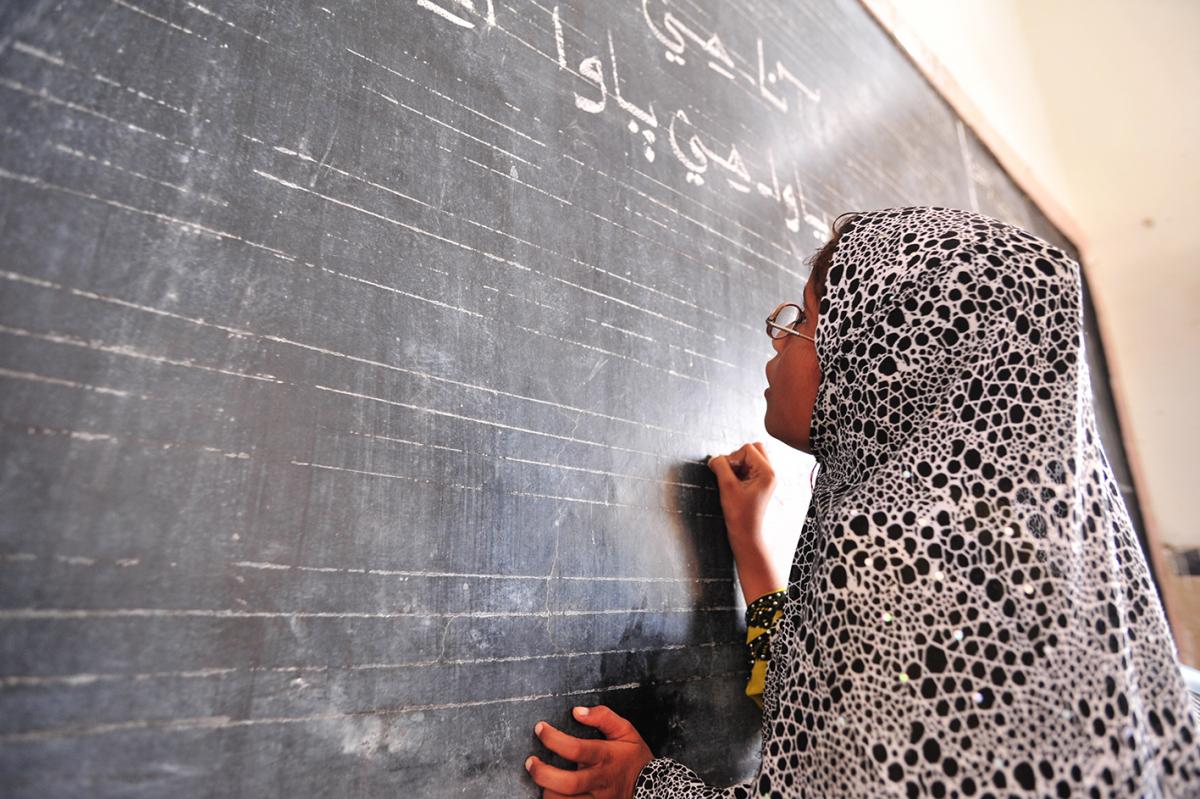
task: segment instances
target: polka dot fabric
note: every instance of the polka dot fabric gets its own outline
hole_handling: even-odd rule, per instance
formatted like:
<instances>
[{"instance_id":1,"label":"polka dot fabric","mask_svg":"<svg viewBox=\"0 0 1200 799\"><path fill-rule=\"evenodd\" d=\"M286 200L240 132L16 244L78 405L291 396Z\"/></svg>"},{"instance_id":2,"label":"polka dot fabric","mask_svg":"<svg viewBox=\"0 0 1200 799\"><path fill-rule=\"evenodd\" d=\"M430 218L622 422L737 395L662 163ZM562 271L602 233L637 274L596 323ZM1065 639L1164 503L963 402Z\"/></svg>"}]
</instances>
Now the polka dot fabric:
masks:
<instances>
[{"instance_id":1,"label":"polka dot fabric","mask_svg":"<svg viewBox=\"0 0 1200 799\"><path fill-rule=\"evenodd\" d=\"M764 699L761 767L751 782L722 789L708 787L690 770L668 758L655 759L639 774L635 799L695 799L751 796L878 799L882 797L1200 797L1200 745L1172 639L1130 521L1097 435L1083 346L1079 266L1062 252L1024 231L980 215L952 209L911 207L864 213L844 229L829 271L815 339L823 374L812 421L812 449L822 467L789 576L788 596L773 639Z\"/></svg>"}]
</instances>

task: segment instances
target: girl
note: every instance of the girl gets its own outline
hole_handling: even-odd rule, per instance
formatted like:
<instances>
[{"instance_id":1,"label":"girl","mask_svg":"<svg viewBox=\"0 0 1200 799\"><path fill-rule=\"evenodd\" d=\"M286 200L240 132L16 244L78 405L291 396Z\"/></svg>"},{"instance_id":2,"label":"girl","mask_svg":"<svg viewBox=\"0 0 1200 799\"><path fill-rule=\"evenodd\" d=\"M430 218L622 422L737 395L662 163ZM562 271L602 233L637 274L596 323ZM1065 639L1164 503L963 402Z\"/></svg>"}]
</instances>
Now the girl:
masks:
<instances>
[{"instance_id":1,"label":"girl","mask_svg":"<svg viewBox=\"0 0 1200 799\"><path fill-rule=\"evenodd\" d=\"M1082 335L1079 265L1043 240L987 217L954 209L909 207L851 215L817 257L800 308L784 305L767 321L776 354L767 365L767 433L814 456L822 466L784 592L757 540L774 479L770 464L754 444L710 461L745 593L751 625L768 629L761 766L748 783L716 789L670 758L654 758L632 726L603 706L574 710L579 722L598 728L607 740L576 739L540 721L534 731L548 748L580 766L567 772L530 757L526 765L546 797L585 796L648 799L730 799L734 797L1200 797L1200 742L1165 617L1097 434Z\"/></svg>"}]
</instances>

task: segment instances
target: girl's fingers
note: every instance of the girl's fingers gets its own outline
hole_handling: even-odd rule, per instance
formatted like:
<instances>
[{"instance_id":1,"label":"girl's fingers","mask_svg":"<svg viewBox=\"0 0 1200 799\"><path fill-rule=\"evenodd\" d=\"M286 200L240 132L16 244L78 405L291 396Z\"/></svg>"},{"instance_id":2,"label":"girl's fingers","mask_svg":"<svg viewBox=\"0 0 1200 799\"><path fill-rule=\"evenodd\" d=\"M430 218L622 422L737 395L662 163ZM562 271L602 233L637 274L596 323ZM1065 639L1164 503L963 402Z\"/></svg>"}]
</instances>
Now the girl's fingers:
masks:
<instances>
[{"instance_id":1,"label":"girl's fingers","mask_svg":"<svg viewBox=\"0 0 1200 799\"><path fill-rule=\"evenodd\" d=\"M744 446L725 455L719 456L728 466L733 477L738 481L744 480L745 474L745 462Z\"/></svg>"},{"instance_id":2,"label":"girl's fingers","mask_svg":"<svg viewBox=\"0 0 1200 799\"><path fill-rule=\"evenodd\" d=\"M740 483L755 478L761 474L773 475L773 469L766 454L764 445L760 442L748 443L731 453L710 458L708 462L709 467L717 476L719 485L730 481Z\"/></svg>"},{"instance_id":3,"label":"girl's fingers","mask_svg":"<svg viewBox=\"0 0 1200 799\"><path fill-rule=\"evenodd\" d=\"M723 487L732 483L737 479L729 462L728 456L720 455L710 459L708 464L710 469L716 475L719 486Z\"/></svg>"},{"instance_id":4,"label":"girl's fingers","mask_svg":"<svg viewBox=\"0 0 1200 799\"><path fill-rule=\"evenodd\" d=\"M535 756L531 756L526 762L526 767L535 783L541 787L568 796L587 792L586 780L587 772L563 770L545 763Z\"/></svg>"},{"instance_id":5,"label":"girl's fingers","mask_svg":"<svg viewBox=\"0 0 1200 799\"><path fill-rule=\"evenodd\" d=\"M773 472L771 465L764 452L761 444L757 443L748 447L748 459L757 470L765 474L772 474Z\"/></svg>"},{"instance_id":6,"label":"girl's fingers","mask_svg":"<svg viewBox=\"0 0 1200 799\"><path fill-rule=\"evenodd\" d=\"M573 762L589 765L599 762L599 743L593 740L578 738L560 731L545 722L539 722L535 731L542 743L553 752Z\"/></svg>"},{"instance_id":7,"label":"girl's fingers","mask_svg":"<svg viewBox=\"0 0 1200 799\"><path fill-rule=\"evenodd\" d=\"M736 468L745 464L747 458L748 450L752 448L750 444L745 444L729 455L730 460Z\"/></svg>"},{"instance_id":8,"label":"girl's fingers","mask_svg":"<svg viewBox=\"0 0 1200 799\"><path fill-rule=\"evenodd\" d=\"M618 738L628 735L631 731L636 734L630 722L603 705L589 707L575 707L574 712L575 718L581 723L598 729L609 739Z\"/></svg>"}]
</instances>

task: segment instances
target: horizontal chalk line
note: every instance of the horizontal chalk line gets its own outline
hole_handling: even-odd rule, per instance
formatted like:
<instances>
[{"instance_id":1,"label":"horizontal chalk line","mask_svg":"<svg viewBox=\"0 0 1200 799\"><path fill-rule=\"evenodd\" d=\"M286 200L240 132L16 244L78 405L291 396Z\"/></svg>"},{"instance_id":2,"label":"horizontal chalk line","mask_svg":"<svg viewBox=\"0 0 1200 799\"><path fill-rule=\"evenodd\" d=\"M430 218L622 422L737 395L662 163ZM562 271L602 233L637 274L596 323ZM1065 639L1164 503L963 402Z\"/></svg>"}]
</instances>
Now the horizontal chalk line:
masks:
<instances>
[{"instance_id":1,"label":"horizontal chalk line","mask_svg":"<svg viewBox=\"0 0 1200 799\"><path fill-rule=\"evenodd\" d=\"M224 451L216 447L188 442L163 441L138 437L121 437L101 432L49 428L31 425L20 425L0 419L0 428L20 429L27 433L49 436L61 436L93 442L119 443L124 440L164 450L181 447L219 455L227 459L248 460L253 457L248 453ZM317 470L391 479L471 491L485 491L485 486L475 486L398 474L309 462L294 459L287 461L290 465ZM660 506L651 506L574 496L517 491L505 491L505 495L551 500L607 507L615 507L664 512L696 517L720 518L719 515ZM411 406L417 410L438 413L432 410ZM0 332L5 332L1 325Z\"/></svg>"},{"instance_id":2,"label":"horizontal chalk line","mask_svg":"<svg viewBox=\"0 0 1200 799\"><path fill-rule=\"evenodd\" d=\"M90 442L103 442L113 444L129 441L146 446L166 450L174 448L185 448L218 455L228 459L249 460L253 457L248 452L232 452L208 445L185 442L164 441L133 436L121 437L101 432L49 428L32 425L20 425L0 419L0 428L18 429L30 435L63 436ZM485 491L485 486L475 486L398 474L309 462L293 459L288 461L290 465L317 470L391 479L470 491ZM584 497L516 491L505 491L506 495L610 507L615 507L664 512L697 517L720 518L720 515L666 507L641 505Z\"/></svg>"},{"instance_id":3,"label":"horizontal chalk line","mask_svg":"<svg viewBox=\"0 0 1200 799\"><path fill-rule=\"evenodd\" d=\"M253 173L288 188L310 194L323 200L352 210L410 231L497 261L506 261L503 257L439 235L410 224L324 194L276 176L254 168Z\"/></svg>"},{"instance_id":4,"label":"horizontal chalk line","mask_svg":"<svg viewBox=\"0 0 1200 799\"><path fill-rule=\"evenodd\" d=\"M410 713L462 709L574 696L589 695L667 685L685 684L732 677L745 677L741 671L730 671L673 680L634 682L566 691L460 702L411 705L338 713L291 717L276 717L253 719L233 719L227 716L214 716L193 718L160 720L154 719L123 722L86 727L78 726L0 735L0 743L30 743L65 738L140 731L173 732L201 729L215 730L255 726L325 722L367 717L384 717Z\"/></svg>"},{"instance_id":5,"label":"horizontal chalk line","mask_svg":"<svg viewBox=\"0 0 1200 799\"><path fill-rule=\"evenodd\" d=\"M415 411L489 426L501 429L603 448L660 458L661 454L656 452L619 446L603 442L531 429L446 411L428 408L398 401L316 384L315 389L404 408Z\"/></svg>"},{"instance_id":6,"label":"horizontal chalk line","mask_svg":"<svg viewBox=\"0 0 1200 799\"><path fill-rule=\"evenodd\" d=\"M698 383L705 386L709 386L709 380L681 373L669 367L659 366L632 356L620 353L597 346L532 328L513 322L513 326L522 331L534 335L555 340L559 342L630 362L642 367L674 377Z\"/></svg>"},{"instance_id":7,"label":"horizontal chalk line","mask_svg":"<svg viewBox=\"0 0 1200 799\"><path fill-rule=\"evenodd\" d=\"M121 558L111 558L109 557L56 554L52 556L42 556L41 560L64 563L74 566L82 566L102 568L112 566L124 569L139 565L141 562L140 558L125 557ZM27 552L19 552L0 555L0 561L6 562L25 563L39 561L39 555Z\"/></svg>"},{"instance_id":8,"label":"horizontal chalk line","mask_svg":"<svg viewBox=\"0 0 1200 799\"><path fill-rule=\"evenodd\" d=\"M637 194L652 203L699 227L709 233L741 250L750 254L771 265L796 277L800 275L782 264L755 250L748 245L718 230L671 205L663 202L633 186L594 167L584 164L585 168ZM674 230L680 236L686 235Z\"/></svg>"},{"instance_id":9,"label":"horizontal chalk line","mask_svg":"<svg viewBox=\"0 0 1200 799\"><path fill-rule=\"evenodd\" d=\"M0 270L0 278L29 284L44 288L64 291L87 299L116 305L204 327L220 330L231 335L254 338L304 349L414 376L423 379L498 396L503 396L536 404L678 436L686 436L685 432L664 426L530 396L454 379L315 346L282 337L257 333L127 301L5 270ZM256 379L274 379L269 376L229 372L224 373ZM641 453L640 449L628 451Z\"/></svg>"},{"instance_id":10,"label":"horizontal chalk line","mask_svg":"<svg viewBox=\"0 0 1200 799\"><path fill-rule=\"evenodd\" d=\"M548 618L577 616L683 614L738 611L738 606L725 606L609 609L573 609L529 611L410 612L406 611L383 612L351 611L263 611L228 609L182 608L120 608L98 609L63 608L0 608L0 621L48 621L129 618L204 618L227 619L376 619L431 618L447 619L464 618Z\"/></svg>"},{"instance_id":11,"label":"horizontal chalk line","mask_svg":"<svg viewBox=\"0 0 1200 799\"><path fill-rule=\"evenodd\" d=\"M293 149L277 145L273 146L260 139L243 133L241 137L307 163L320 163L322 167L338 174L449 217L559 258L565 259L605 276L636 287L687 307L692 311L704 313L724 322L733 322L728 317L697 304L650 285L584 261L572 255L567 255L545 246L528 240L462 215L435 206L430 203L377 182L344 170ZM508 264L559 282L572 288L624 303L637 310L649 312L641 307L550 274L509 260L503 260ZM696 331L704 332L695 327L663 314L660 318ZM739 323L747 329L751 329L749 325Z\"/></svg>"},{"instance_id":12,"label":"horizontal chalk line","mask_svg":"<svg viewBox=\"0 0 1200 799\"><path fill-rule=\"evenodd\" d=\"M123 127L190 150L208 156L208 152L193 145L173 139L163 134L142 127L133 123L113 117L83 105L52 95L46 89L35 90L22 84L0 77L0 85L10 89L68 109L75 112L89 115Z\"/></svg>"},{"instance_id":13,"label":"horizontal chalk line","mask_svg":"<svg viewBox=\"0 0 1200 799\"><path fill-rule=\"evenodd\" d=\"M593 576L497 574L493 573L460 572L425 570L400 570L284 564L273 562L243 560L232 563L234 567L264 570L289 570L385 576L438 578L525 580L547 581L552 580L575 581L613 581L637 583L731 583L732 577L701 577L695 578L677 577Z\"/></svg>"},{"instance_id":14,"label":"horizontal chalk line","mask_svg":"<svg viewBox=\"0 0 1200 799\"><path fill-rule=\"evenodd\" d=\"M164 18L149 12L124 0L109 0L113 4L124 8L146 17L166 26L171 29L179 31L198 38L204 41L207 41L205 37L183 26Z\"/></svg>"},{"instance_id":15,"label":"horizontal chalk line","mask_svg":"<svg viewBox=\"0 0 1200 799\"><path fill-rule=\"evenodd\" d=\"M398 443L413 446L421 447L470 455L475 455L480 453L475 453L459 448L427 442L423 442L391 436L363 432L352 430L335 430L335 432L343 432L348 435L357 436L374 440L379 440ZM483 457L490 457L486 455L480 455Z\"/></svg>"},{"instance_id":16,"label":"horizontal chalk line","mask_svg":"<svg viewBox=\"0 0 1200 799\"><path fill-rule=\"evenodd\" d=\"M0 325L0 332L16 336L27 337L54 343L85 348L101 352L135 358L185 368L192 368L242 378L271 383L279 383L283 382L273 376L265 374L252 374L202 365L188 360L177 360L142 352L127 346L108 345L94 340L86 340L63 334L53 333L38 333L22 329Z\"/></svg>"},{"instance_id":17,"label":"horizontal chalk line","mask_svg":"<svg viewBox=\"0 0 1200 799\"><path fill-rule=\"evenodd\" d=\"M597 475L618 477L640 481L711 491L716 491L714 487L705 485L640 476L617 472L579 467L536 460L519 458L511 456L497 455L497 458L514 462L593 474Z\"/></svg>"},{"instance_id":18,"label":"horizontal chalk line","mask_svg":"<svg viewBox=\"0 0 1200 799\"><path fill-rule=\"evenodd\" d=\"M291 465L315 469L342 472L422 483L474 491L482 490L480 486L473 486L456 483L447 483L430 479L388 473L307 462L296 460L289 460Z\"/></svg>"},{"instance_id":19,"label":"horizontal chalk line","mask_svg":"<svg viewBox=\"0 0 1200 799\"><path fill-rule=\"evenodd\" d=\"M189 0L185 3L188 8L215 19L232 29L251 37L256 40L267 45L272 45L269 41L257 34L236 24L216 13L204 6L194 3Z\"/></svg>"},{"instance_id":20,"label":"horizontal chalk line","mask_svg":"<svg viewBox=\"0 0 1200 799\"><path fill-rule=\"evenodd\" d=\"M496 125L542 147L546 146L543 142L486 114L485 114L411 78L363 54L349 48L345 48L347 52L415 85Z\"/></svg>"},{"instance_id":21,"label":"horizontal chalk line","mask_svg":"<svg viewBox=\"0 0 1200 799\"><path fill-rule=\"evenodd\" d=\"M201 234L215 237L219 239L237 241L249 246L268 252L273 256L289 262L296 262L296 258L272 247L220 230L197 223L133 206L113 199L55 184L45 181L38 177L16 173L0 168L0 177L34 186L40 189L57 191L73 196L105 204L129 212L149 217L192 233Z\"/></svg>"},{"instance_id":22,"label":"horizontal chalk line","mask_svg":"<svg viewBox=\"0 0 1200 799\"><path fill-rule=\"evenodd\" d=\"M658 507L583 497L523 491L505 491L505 495L512 496L551 500L607 507L615 507L664 512L697 517L721 518L717 515L665 507ZM483 491L485 486L471 486L403 475L291 460L291 465L322 470L401 480L472 491Z\"/></svg>"},{"instance_id":23,"label":"horizontal chalk line","mask_svg":"<svg viewBox=\"0 0 1200 799\"><path fill-rule=\"evenodd\" d=\"M41 333L0 324L0 333L46 341L52 343L78 347L177 367L190 368L269 383L281 383L275 376L264 374L253 374L202 365L189 360L178 360L143 352L127 346L110 345L94 340L85 340L72 336L53 332Z\"/></svg>"},{"instance_id":24,"label":"horizontal chalk line","mask_svg":"<svg viewBox=\"0 0 1200 799\"><path fill-rule=\"evenodd\" d=\"M147 395L137 394L124 390L84 383L33 373L9 369L0 367L0 377L6 377L10 378L74 388L97 393L106 394L122 397L128 397L135 396L142 399L148 399Z\"/></svg>"},{"instance_id":25,"label":"horizontal chalk line","mask_svg":"<svg viewBox=\"0 0 1200 799\"><path fill-rule=\"evenodd\" d=\"M712 486L613 471L594 469L544 461L535 460L465 449L438 444L352 430L342 430L322 425L324 429L332 430L336 434L344 434L376 440L457 453L467 456L492 460L506 460L514 462L547 467L567 471L572 471L672 486L715 492L716 488ZM693 461L698 465L704 465L704 461Z\"/></svg>"},{"instance_id":26,"label":"horizontal chalk line","mask_svg":"<svg viewBox=\"0 0 1200 799\"><path fill-rule=\"evenodd\" d=\"M62 58L21 41L15 41L12 46L14 50L55 65L63 69L75 71L103 84L118 88L135 96L142 100L148 101L179 114L186 116L192 116L191 112L180 106L165 101L133 87L125 85L99 73L90 73L86 70L69 62Z\"/></svg>"},{"instance_id":27,"label":"horizontal chalk line","mask_svg":"<svg viewBox=\"0 0 1200 799\"><path fill-rule=\"evenodd\" d=\"M721 270L681 250L583 206L577 206L585 213L608 224L676 254L709 270L723 274ZM523 186L570 207L577 207L576 204L562 197L505 172L498 170L463 155L464 160L505 179Z\"/></svg>"},{"instance_id":28,"label":"horizontal chalk line","mask_svg":"<svg viewBox=\"0 0 1200 799\"><path fill-rule=\"evenodd\" d=\"M697 649L742 648L745 644L731 640L632 648L473 658L443 659L388 663L370 663L340 666L299 664L278 666L224 667L137 673L82 673L63 675L16 675L0 678L0 687L11 688L52 686L81 687L100 683L123 682L142 682L155 680L223 678L231 675L268 673L281 674L315 674L474 666L604 656L618 654L638 654Z\"/></svg>"},{"instance_id":29,"label":"horizontal chalk line","mask_svg":"<svg viewBox=\"0 0 1200 799\"><path fill-rule=\"evenodd\" d=\"M105 167L112 169L175 191L185 195L194 196L203 201L223 207L228 207L229 203L198 192L193 192L185 187L155 178L138 171L118 165L106 159L100 158L70 147L54 142L53 149L79 159L87 160Z\"/></svg>"},{"instance_id":30,"label":"horizontal chalk line","mask_svg":"<svg viewBox=\"0 0 1200 799\"><path fill-rule=\"evenodd\" d=\"M189 232L211 235L219 239L239 241L249 246L258 248L270 253L275 257L295 263L297 258L274 248L264 245L258 242L245 239L240 236L196 223L142 209L112 199L100 197L88 192L82 192L63 186L55 185L34 176L12 173L5 169L0 169L0 178L6 178L48 190L59 191L78 197L92 200L113 206L122 210L134 212L183 228ZM481 255L529 271L527 267L492 253L485 252L453 240L445 238L409 224L376 213L325 195L301 186L254 169L253 172L290 188L309 193L333 203L346 207L397 225L423 235L427 235L433 238ZM701 330L692 325L686 324L678 320L618 298L565 280L556 276L550 276L555 280L607 300L611 300L619 304L650 315L693 330ZM615 421L623 421L651 429L660 429L665 432L680 434L678 431L648 422L638 422L604 414L592 410L576 409L582 413L598 416L606 417ZM417 373L413 371L364 359L356 359L352 356L344 355L314 347L307 348L330 354L336 354L348 358L398 371ZM289 342L282 338L267 336L257 336L266 340L295 344L293 346L305 346L294 342ZM531 402L537 402L554 405L565 408L565 405L544 401L530 397L524 397L520 395L508 395L527 399ZM697 379L678 372L670 371L672 376L693 380ZM422 373L422 376L451 383L457 383L452 380L430 376ZM444 305L436 301L410 294L416 299L424 300L437 305ZM322 269L338 276L347 277L338 272L322 268ZM175 318L185 318L175 314L169 314L164 311L163 316L171 316ZM373 284L371 281L359 280L359 278L351 278L359 282ZM505 392L489 389L483 389L501 394L507 394ZM254 335L244 331L240 331L242 335ZM388 287L378 286L378 288L390 288ZM480 388L480 386L472 386L472 388ZM305 266L312 266L310 263ZM460 385L470 385L460 383Z\"/></svg>"},{"instance_id":31,"label":"horizontal chalk line","mask_svg":"<svg viewBox=\"0 0 1200 799\"><path fill-rule=\"evenodd\" d=\"M331 203L354 210L410 231L521 269L525 271L536 271L515 261L443 236L439 235L402 221L344 201L254 168L253 173L289 188L301 191ZM548 273L538 273L555 281L579 290L622 305L697 332L703 332L700 328L611 295L572 282ZM663 369L674 376L707 384L705 380ZM637 362L655 369L660 369L627 356L619 356ZM544 335L541 331L530 331ZM570 342L583 346L590 346L574 342ZM531 330L522 326L521 330Z\"/></svg>"},{"instance_id":32,"label":"horizontal chalk line","mask_svg":"<svg viewBox=\"0 0 1200 799\"><path fill-rule=\"evenodd\" d=\"M229 451L208 445L191 442L170 441L134 436L118 436L107 433L95 431L55 428L26 424L20 424L6 420L0 420L0 429L13 429L32 435L64 437L85 442L115 444L130 442L160 450L183 449L218 455L226 459L243 461L250 460L252 456L248 452L238 451Z\"/></svg>"},{"instance_id":33,"label":"horizontal chalk line","mask_svg":"<svg viewBox=\"0 0 1200 799\"><path fill-rule=\"evenodd\" d=\"M391 96L363 84L363 89L384 99L392 104L409 111L467 138L477 142L499 153L522 163L536 170L541 170L540 166L506 149L471 134L408 105Z\"/></svg>"}]
</instances>

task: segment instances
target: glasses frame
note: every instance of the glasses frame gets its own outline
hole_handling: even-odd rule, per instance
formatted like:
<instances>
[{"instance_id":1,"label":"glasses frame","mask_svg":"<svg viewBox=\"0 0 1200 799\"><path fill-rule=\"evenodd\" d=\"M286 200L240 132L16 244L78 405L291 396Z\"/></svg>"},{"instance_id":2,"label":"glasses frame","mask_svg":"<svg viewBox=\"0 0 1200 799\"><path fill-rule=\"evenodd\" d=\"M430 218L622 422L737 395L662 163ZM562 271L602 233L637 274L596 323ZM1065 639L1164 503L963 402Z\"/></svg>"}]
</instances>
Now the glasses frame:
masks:
<instances>
[{"instance_id":1,"label":"glasses frame","mask_svg":"<svg viewBox=\"0 0 1200 799\"><path fill-rule=\"evenodd\" d=\"M766 319L766 333L773 340L783 339L783 335L776 335L772 330L778 330L786 334L800 337L816 343L815 338L794 329L795 325L805 322L807 318L806 309L795 303L785 302L778 305L775 309ZM791 326L779 324L775 321L780 313L789 306L797 308L799 318Z\"/></svg>"}]
</instances>

